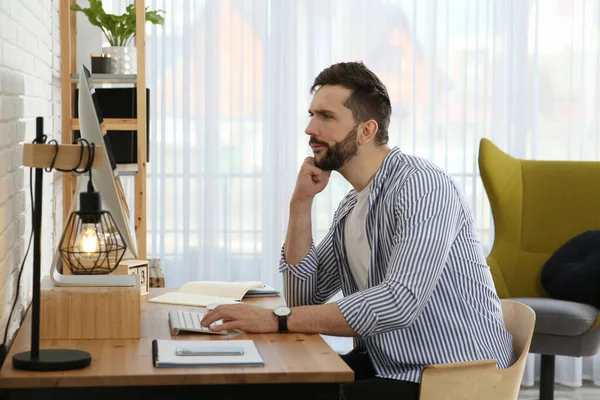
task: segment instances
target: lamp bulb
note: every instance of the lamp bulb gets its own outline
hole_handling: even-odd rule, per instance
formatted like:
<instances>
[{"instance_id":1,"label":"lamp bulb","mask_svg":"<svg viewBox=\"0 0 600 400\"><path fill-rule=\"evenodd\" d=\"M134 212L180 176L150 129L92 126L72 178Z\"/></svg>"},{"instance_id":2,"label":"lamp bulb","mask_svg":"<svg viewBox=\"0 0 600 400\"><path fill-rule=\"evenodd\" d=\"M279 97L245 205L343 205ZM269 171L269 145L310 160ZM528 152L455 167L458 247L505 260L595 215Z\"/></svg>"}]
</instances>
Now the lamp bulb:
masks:
<instances>
[{"instance_id":1,"label":"lamp bulb","mask_svg":"<svg viewBox=\"0 0 600 400\"><path fill-rule=\"evenodd\" d=\"M104 235L98 234L96 224L91 223L83 224L82 229L75 242L75 250L80 254L80 258L88 260L94 260L98 258L98 253L106 250L106 245Z\"/></svg>"}]
</instances>

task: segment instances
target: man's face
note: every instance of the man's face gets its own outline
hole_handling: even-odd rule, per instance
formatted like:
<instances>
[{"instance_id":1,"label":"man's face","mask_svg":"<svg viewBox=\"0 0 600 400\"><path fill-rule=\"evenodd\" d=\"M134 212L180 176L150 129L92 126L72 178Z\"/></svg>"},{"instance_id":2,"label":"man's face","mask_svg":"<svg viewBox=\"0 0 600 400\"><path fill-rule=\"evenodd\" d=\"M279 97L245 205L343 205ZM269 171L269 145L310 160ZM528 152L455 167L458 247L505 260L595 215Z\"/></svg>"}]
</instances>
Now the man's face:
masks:
<instances>
[{"instance_id":1,"label":"man's face","mask_svg":"<svg viewBox=\"0 0 600 400\"><path fill-rule=\"evenodd\" d=\"M356 155L358 150L357 135L358 125L354 121L351 110L344 105L352 91L341 86L324 85L315 93L309 109L310 121L305 131L311 138L309 142L315 156L315 165L319 168L325 170L338 170Z\"/></svg>"}]
</instances>

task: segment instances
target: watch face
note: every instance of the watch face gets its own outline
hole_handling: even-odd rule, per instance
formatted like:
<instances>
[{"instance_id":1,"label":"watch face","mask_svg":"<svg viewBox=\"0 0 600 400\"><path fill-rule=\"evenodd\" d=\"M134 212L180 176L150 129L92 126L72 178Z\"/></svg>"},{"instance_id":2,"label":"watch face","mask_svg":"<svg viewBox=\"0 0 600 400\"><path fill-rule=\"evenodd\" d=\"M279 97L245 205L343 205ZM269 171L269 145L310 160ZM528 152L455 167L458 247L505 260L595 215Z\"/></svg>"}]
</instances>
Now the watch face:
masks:
<instances>
[{"instance_id":1,"label":"watch face","mask_svg":"<svg viewBox=\"0 0 600 400\"><path fill-rule=\"evenodd\" d=\"M283 306L281 306L274 309L274 311L275 315L280 316L288 316L291 314L291 310L289 307Z\"/></svg>"}]
</instances>

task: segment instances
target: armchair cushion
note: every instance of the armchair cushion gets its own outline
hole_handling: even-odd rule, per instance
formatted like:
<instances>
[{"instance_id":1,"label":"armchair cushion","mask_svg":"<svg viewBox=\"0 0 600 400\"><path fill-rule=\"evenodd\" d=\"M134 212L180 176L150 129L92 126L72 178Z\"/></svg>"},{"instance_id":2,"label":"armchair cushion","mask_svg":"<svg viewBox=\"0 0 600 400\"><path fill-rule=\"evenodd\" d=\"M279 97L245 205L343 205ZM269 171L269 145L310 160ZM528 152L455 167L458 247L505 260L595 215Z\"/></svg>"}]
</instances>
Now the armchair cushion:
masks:
<instances>
[{"instance_id":1,"label":"armchair cushion","mask_svg":"<svg viewBox=\"0 0 600 400\"><path fill-rule=\"evenodd\" d=\"M527 305L535 311L536 315L536 320L534 334L544 334L558 336L579 336L588 330L593 326L597 319L599 310L592 306L584 304L546 298L513 298L513 300Z\"/></svg>"},{"instance_id":2,"label":"armchair cushion","mask_svg":"<svg viewBox=\"0 0 600 400\"><path fill-rule=\"evenodd\" d=\"M600 309L600 230L590 230L574 237L557 250L547 261L544 265L541 272L541 283L551 298L588 304Z\"/></svg>"}]
</instances>

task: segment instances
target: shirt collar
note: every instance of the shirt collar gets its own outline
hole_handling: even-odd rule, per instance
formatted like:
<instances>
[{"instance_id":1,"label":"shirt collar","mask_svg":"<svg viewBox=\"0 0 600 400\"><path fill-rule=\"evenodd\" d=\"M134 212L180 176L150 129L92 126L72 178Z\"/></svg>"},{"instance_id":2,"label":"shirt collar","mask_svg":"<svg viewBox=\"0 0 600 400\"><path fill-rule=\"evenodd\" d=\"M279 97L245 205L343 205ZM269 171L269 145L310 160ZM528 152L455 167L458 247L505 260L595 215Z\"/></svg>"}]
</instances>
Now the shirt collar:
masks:
<instances>
[{"instance_id":1,"label":"shirt collar","mask_svg":"<svg viewBox=\"0 0 600 400\"><path fill-rule=\"evenodd\" d=\"M369 184L370 190L369 199L370 197L370 203L375 201L381 191L385 179L393 169L397 156L401 154L401 150L396 146L391 149L384 159L382 164L372 180ZM357 193L353 188L348 194L338 213L337 220L338 222L342 220L356 204L357 200Z\"/></svg>"},{"instance_id":2,"label":"shirt collar","mask_svg":"<svg viewBox=\"0 0 600 400\"><path fill-rule=\"evenodd\" d=\"M385 181L387 176L395 169L394 167L397 162L398 156L402 154L401 150L395 145L385 157L381 166L377 173L375 175L371 183L371 196L376 199L380 192Z\"/></svg>"}]
</instances>

